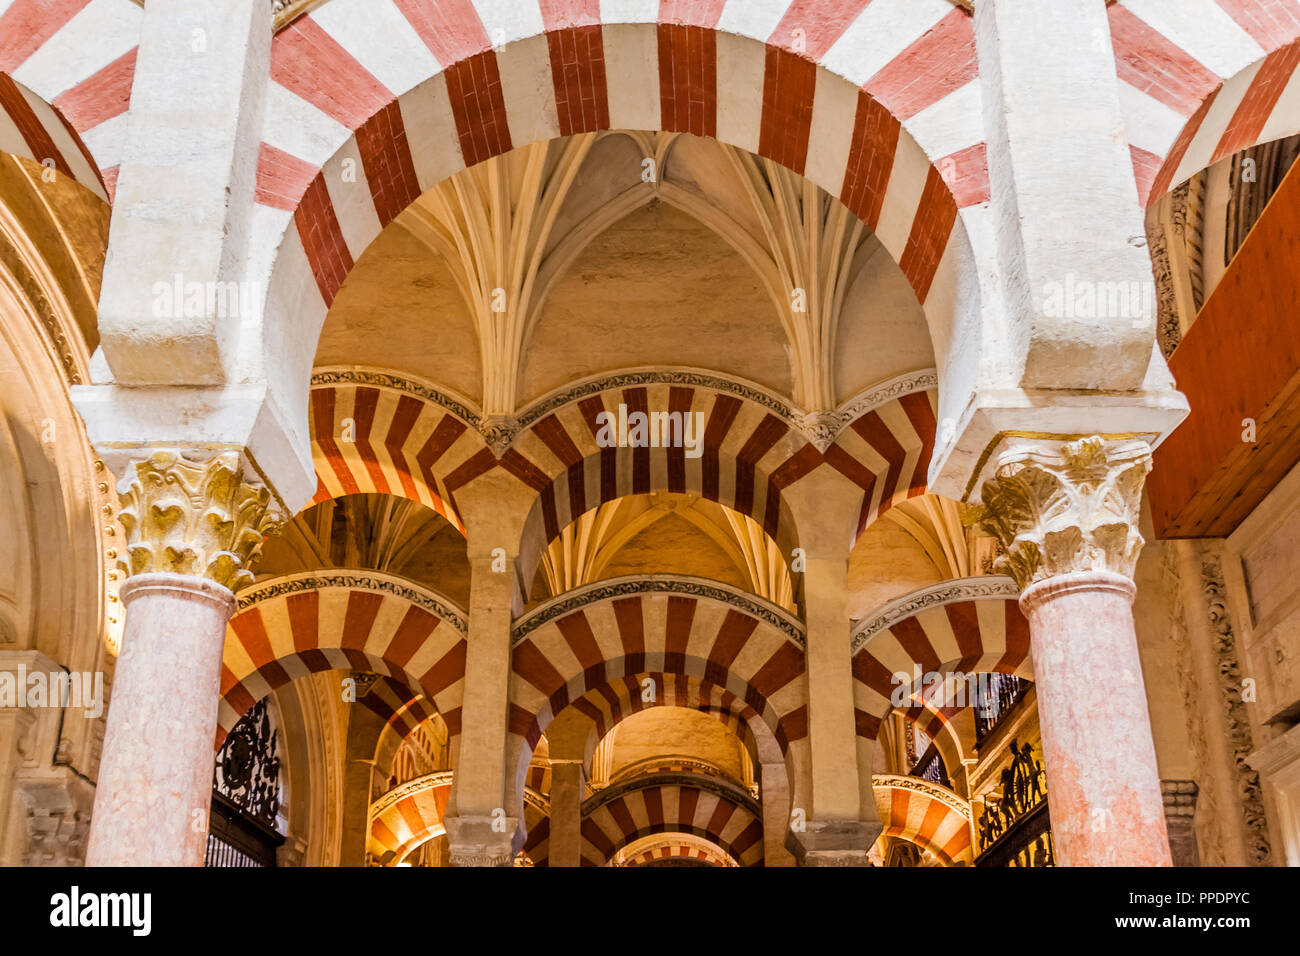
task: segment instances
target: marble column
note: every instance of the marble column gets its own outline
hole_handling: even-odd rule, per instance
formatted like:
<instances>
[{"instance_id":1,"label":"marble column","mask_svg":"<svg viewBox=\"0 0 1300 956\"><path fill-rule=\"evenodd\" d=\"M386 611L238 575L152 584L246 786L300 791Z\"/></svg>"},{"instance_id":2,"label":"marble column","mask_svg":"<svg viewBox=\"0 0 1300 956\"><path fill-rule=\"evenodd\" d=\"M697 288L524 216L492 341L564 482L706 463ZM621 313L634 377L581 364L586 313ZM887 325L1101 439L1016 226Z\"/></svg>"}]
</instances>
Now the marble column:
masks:
<instances>
[{"instance_id":1,"label":"marble column","mask_svg":"<svg viewBox=\"0 0 1300 956\"><path fill-rule=\"evenodd\" d=\"M198 460L168 449L136 461L119 486L126 546L118 561L129 577L119 593L126 610L126 622L107 721L86 859L87 866L200 866L203 862L211 797L220 672L226 625L236 606L233 590L253 577L248 567L263 539L276 525L279 512L265 487L245 481L241 453L233 450Z\"/></svg>"},{"instance_id":2,"label":"marble column","mask_svg":"<svg viewBox=\"0 0 1300 956\"><path fill-rule=\"evenodd\" d=\"M993 476L983 484L981 524L1004 545L999 568L1015 577L1022 590L1021 606L1029 622L1038 708L1057 862L1061 865L1168 866L1171 862L1160 784L1131 606L1136 590L1131 577L1143 540L1137 529L1142 486L1150 466L1150 449L1143 441L1103 439L1095 436L1071 441L1017 440L1005 446Z\"/></svg>"}]
</instances>

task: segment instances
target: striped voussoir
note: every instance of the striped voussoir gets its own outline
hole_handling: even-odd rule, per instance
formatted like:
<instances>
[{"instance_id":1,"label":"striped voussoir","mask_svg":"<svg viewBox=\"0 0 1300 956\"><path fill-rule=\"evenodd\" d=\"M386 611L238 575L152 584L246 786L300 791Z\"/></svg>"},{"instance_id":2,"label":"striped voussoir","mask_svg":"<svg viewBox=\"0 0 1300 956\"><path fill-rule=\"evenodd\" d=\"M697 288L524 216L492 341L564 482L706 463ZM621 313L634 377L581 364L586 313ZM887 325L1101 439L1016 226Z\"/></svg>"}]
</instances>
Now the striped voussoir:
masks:
<instances>
[{"instance_id":1,"label":"striped voussoir","mask_svg":"<svg viewBox=\"0 0 1300 956\"><path fill-rule=\"evenodd\" d=\"M409 581L376 572L340 571L310 571L269 580L240 593L240 608L228 626L222 666L217 747L240 717L258 700L292 680L314 672L338 669L368 671L391 677L428 696L454 736L459 733L466 648L466 617L453 603Z\"/></svg>"},{"instance_id":2,"label":"striped voussoir","mask_svg":"<svg viewBox=\"0 0 1300 956\"><path fill-rule=\"evenodd\" d=\"M755 735L752 722L759 720L758 711L724 687L702 681L697 678L671 673L645 673L625 675L609 681L573 701L570 705L591 719L595 727L597 739L602 739L623 719L645 709L661 706L686 708L715 717L741 740L752 744ZM653 690L653 694L647 694L647 686Z\"/></svg>"},{"instance_id":3,"label":"striped voussoir","mask_svg":"<svg viewBox=\"0 0 1300 956\"><path fill-rule=\"evenodd\" d=\"M673 372L628 373L588 382L539 403L544 414L535 412L511 447L516 463L502 462L537 490L538 498L525 529L524 555L537 555L581 514L624 496L661 491L696 494L750 516L789 554L798 541L784 492L817 468L828 464L863 489L857 534L898 501L924 493L936 434L936 390L920 389L859 409L823 454L797 426L789 406L753 386L707 373L681 370ZM618 420L620 404L628 411L702 416L701 452L692 459L682 447L602 447L605 413Z\"/></svg>"},{"instance_id":4,"label":"striped voussoir","mask_svg":"<svg viewBox=\"0 0 1300 956\"><path fill-rule=\"evenodd\" d=\"M939 704L925 701L922 694L913 694L910 705L898 710L901 717L910 721L934 742L946 771L951 775L970 754L974 744L974 722L954 724L953 720L965 709L954 704Z\"/></svg>"},{"instance_id":5,"label":"striped voussoir","mask_svg":"<svg viewBox=\"0 0 1300 956\"><path fill-rule=\"evenodd\" d=\"M71 178L109 202L113 196L126 133L126 115L135 66L142 11L131 3L109 0L0 0L0 150L33 160Z\"/></svg>"},{"instance_id":6,"label":"striped voussoir","mask_svg":"<svg viewBox=\"0 0 1300 956\"><path fill-rule=\"evenodd\" d=\"M379 797L370 808L367 850L375 859L386 860L386 865L396 865L421 845L445 832L443 820L453 780L453 771L438 771L412 780Z\"/></svg>"},{"instance_id":7,"label":"striped voussoir","mask_svg":"<svg viewBox=\"0 0 1300 956\"><path fill-rule=\"evenodd\" d=\"M937 784L915 778L890 775L874 775L873 786L879 816L884 826L882 836L904 840L930 852L946 865L970 864L973 858L970 808L960 796Z\"/></svg>"},{"instance_id":8,"label":"striped voussoir","mask_svg":"<svg viewBox=\"0 0 1300 956\"><path fill-rule=\"evenodd\" d=\"M664 130L712 137L778 162L837 196L875 233L902 269L922 304L941 286L940 310L949 309L968 244L957 212L987 202L989 186L971 17L944 0L699 0L650 0L331 0L281 30L272 41L271 78L258 167L257 197L284 236L270 292L271 301L302 310L301 291L316 288L315 318L322 318L353 265L374 238L420 194L458 171L519 146L604 129Z\"/></svg>"},{"instance_id":9,"label":"striped voussoir","mask_svg":"<svg viewBox=\"0 0 1300 956\"><path fill-rule=\"evenodd\" d=\"M726 598L715 585L681 578L679 593L658 589L662 581L654 577L600 582L541 606L516 626L509 702L510 766L516 767L520 782L535 746L552 719L567 707L607 684L614 687L629 675L643 680L650 675L669 673L721 688L752 709L779 745L791 768L807 763L807 695L802 644L771 620L798 627L786 612L737 593ZM562 607L565 613L552 617L554 607ZM546 622L531 628L530 618Z\"/></svg>"},{"instance_id":10,"label":"striped voussoir","mask_svg":"<svg viewBox=\"0 0 1300 956\"><path fill-rule=\"evenodd\" d=\"M856 533L859 537L869 524L898 502L926 493L929 467L935 443L937 395L935 389L905 395L864 413L852 421L825 453L825 461L864 490Z\"/></svg>"},{"instance_id":11,"label":"striped voussoir","mask_svg":"<svg viewBox=\"0 0 1300 956\"><path fill-rule=\"evenodd\" d=\"M1144 205L1156 201L1173 187L1205 168L1248 147L1300 132L1300 0L1182 0L1174 6L1145 0L1123 0L1108 11L1125 116L1139 192Z\"/></svg>"},{"instance_id":12,"label":"striped voussoir","mask_svg":"<svg viewBox=\"0 0 1300 956\"><path fill-rule=\"evenodd\" d=\"M871 629L852 657L855 716L858 735L875 740L883 720L894 707L891 700L906 679L909 685L919 676L930 674L972 674L998 672L1032 679L1029 628L1016 599L1001 597L966 599L954 587L955 597L924 602L916 611L890 620L889 626ZM859 630L855 642L865 632Z\"/></svg>"},{"instance_id":13,"label":"striped voussoir","mask_svg":"<svg viewBox=\"0 0 1300 956\"><path fill-rule=\"evenodd\" d=\"M401 744L424 723L438 716L437 708L422 692L390 677L382 677L366 695L357 701L385 720L385 725L378 738L375 753L375 766L385 775L391 771L392 763Z\"/></svg>"},{"instance_id":14,"label":"striped voussoir","mask_svg":"<svg viewBox=\"0 0 1300 956\"><path fill-rule=\"evenodd\" d=\"M798 460L802 448L820 460L818 453L776 408L737 395L738 389L643 381L641 377L625 376L638 384L620 384L620 376L596 393L584 388L555 410L534 421L515 439L512 451L527 464L538 499L524 532L536 551L584 513L623 496L661 491L697 494L752 517L787 551L795 545L792 520L781 498L784 476L799 477ZM628 413L676 414L680 422L701 422L703 430L691 433L702 446L698 457L689 457L680 442L674 447L606 447L605 414L612 415L616 434L620 404Z\"/></svg>"},{"instance_id":15,"label":"striped voussoir","mask_svg":"<svg viewBox=\"0 0 1300 956\"><path fill-rule=\"evenodd\" d=\"M581 827L581 865L602 866L609 862L618 851L632 842L653 834L678 833L693 835L714 842L742 866L754 866L763 862L763 826L760 809L748 794L731 784L721 781L692 781L685 775L653 775L597 793L584 802Z\"/></svg>"},{"instance_id":16,"label":"striped voussoir","mask_svg":"<svg viewBox=\"0 0 1300 956\"><path fill-rule=\"evenodd\" d=\"M525 780L527 788L545 796L550 796L552 773L549 761L544 762L535 762L530 765L527 771Z\"/></svg>"},{"instance_id":17,"label":"striped voussoir","mask_svg":"<svg viewBox=\"0 0 1300 956\"><path fill-rule=\"evenodd\" d=\"M349 494L372 493L399 495L426 505L448 519L463 534L465 530L453 502L455 490L498 463L469 420L474 411L422 383L381 372L356 369L322 369L313 374L310 416L313 458L319 484L313 503Z\"/></svg>"},{"instance_id":18,"label":"striped voussoir","mask_svg":"<svg viewBox=\"0 0 1300 956\"><path fill-rule=\"evenodd\" d=\"M665 834L650 837L637 842L643 844L634 850L627 846L621 854L624 866L637 866L662 864L678 860L687 860L718 867L736 866L736 862L721 849L711 842L681 834Z\"/></svg>"}]
</instances>

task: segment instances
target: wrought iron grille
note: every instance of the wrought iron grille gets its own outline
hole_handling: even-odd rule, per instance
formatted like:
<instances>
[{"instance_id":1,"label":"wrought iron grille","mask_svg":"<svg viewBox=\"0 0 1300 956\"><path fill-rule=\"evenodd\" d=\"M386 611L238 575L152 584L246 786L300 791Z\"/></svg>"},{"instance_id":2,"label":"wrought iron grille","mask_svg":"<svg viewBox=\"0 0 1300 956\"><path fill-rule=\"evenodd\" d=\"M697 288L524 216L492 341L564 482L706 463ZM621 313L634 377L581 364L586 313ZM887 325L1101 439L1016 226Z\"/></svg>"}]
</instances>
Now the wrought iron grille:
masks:
<instances>
[{"instance_id":1,"label":"wrought iron grille","mask_svg":"<svg viewBox=\"0 0 1300 956\"><path fill-rule=\"evenodd\" d=\"M271 724L266 699L256 704L230 732L217 755L215 768L205 867L270 867L276 865L276 849L285 839L274 829L280 806L280 763L277 750L277 736Z\"/></svg>"},{"instance_id":2,"label":"wrought iron grille","mask_svg":"<svg viewBox=\"0 0 1300 956\"><path fill-rule=\"evenodd\" d=\"M1035 758L1031 744L1020 745L1014 738L1009 745L1014 759L1000 774L1001 786L996 798L988 801L977 821L980 853L976 861L976 866L1054 866L1054 849L1050 827L1050 815L1045 786L1045 775L1041 762Z\"/></svg>"}]
</instances>

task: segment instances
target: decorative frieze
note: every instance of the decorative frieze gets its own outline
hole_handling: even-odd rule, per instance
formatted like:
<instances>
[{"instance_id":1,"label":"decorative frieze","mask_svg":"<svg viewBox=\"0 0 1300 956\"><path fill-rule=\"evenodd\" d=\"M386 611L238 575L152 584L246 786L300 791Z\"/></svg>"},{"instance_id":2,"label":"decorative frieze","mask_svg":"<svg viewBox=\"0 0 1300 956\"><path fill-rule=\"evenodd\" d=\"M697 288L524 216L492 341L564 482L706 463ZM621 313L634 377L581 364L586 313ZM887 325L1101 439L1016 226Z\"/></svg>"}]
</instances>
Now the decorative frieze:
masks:
<instances>
[{"instance_id":1,"label":"decorative frieze","mask_svg":"<svg viewBox=\"0 0 1300 956\"><path fill-rule=\"evenodd\" d=\"M973 524L999 540L1005 552L995 564L995 570L1013 577L1022 590L1034 583L1071 572L1107 571L1131 578L1144 540L1138 529L1141 492L1152 461L1148 444L1135 440L1114 440L1094 436L1068 441L1027 443L1012 447L982 489L982 507L973 514Z\"/></svg>"},{"instance_id":2,"label":"decorative frieze","mask_svg":"<svg viewBox=\"0 0 1300 956\"><path fill-rule=\"evenodd\" d=\"M225 451L206 459L193 459L178 449L154 450L147 459L135 461L118 486L122 506L118 516L126 534L125 555L119 555L118 566L128 575L165 572L206 577L232 591L254 579L251 564L265 536L278 530L283 518L267 486L246 480L238 451Z\"/></svg>"},{"instance_id":3,"label":"decorative frieze","mask_svg":"<svg viewBox=\"0 0 1300 956\"><path fill-rule=\"evenodd\" d=\"M281 596L333 588L349 590L364 590L392 595L422 608L453 627L462 634L468 633L468 615L465 610L444 597L435 594L406 579L376 571L320 570L267 579L243 591L238 597L238 610L242 612L250 607ZM357 693L363 693L359 684Z\"/></svg>"},{"instance_id":4,"label":"decorative frieze","mask_svg":"<svg viewBox=\"0 0 1300 956\"><path fill-rule=\"evenodd\" d=\"M1019 597L1019 588L1012 579L999 575L984 575L939 583L904 596L887 605L876 617L865 619L854 628L851 637L851 653L856 654L870 638L904 620L930 608L963 601L994 599L1013 599Z\"/></svg>"},{"instance_id":5,"label":"decorative frieze","mask_svg":"<svg viewBox=\"0 0 1300 956\"><path fill-rule=\"evenodd\" d=\"M538 628L551 621L596 603L614 598L653 594L672 594L712 600L727 604L783 632L794 643L803 649L806 642L803 625L798 619L785 610L755 599L742 591L717 583L689 577L652 575L643 577L630 577L601 582L576 589L536 608L516 623L512 631L512 646L518 645Z\"/></svg>"},{"instance_id":6,"label":"decorative frieze","mask_svg":"<svg viewBox=\"0 0 1300 956\"><path fill-rule=\"evenodd\" d=\"M1244 818L1248 858L1253 865L1266 865L1270 862L1271 850L1261 786L1258 773L1248 762L1254 747L1252 731L1242 688L1243 684L1232 621L1227 606L1225 581L1219 557L1212 553L1204 553L1201 560L1201 582L1214 643L1212 648L1219 678L1218 689L1227 727L1236 779L1235 786Z\"/></svg>"}]
</instances>

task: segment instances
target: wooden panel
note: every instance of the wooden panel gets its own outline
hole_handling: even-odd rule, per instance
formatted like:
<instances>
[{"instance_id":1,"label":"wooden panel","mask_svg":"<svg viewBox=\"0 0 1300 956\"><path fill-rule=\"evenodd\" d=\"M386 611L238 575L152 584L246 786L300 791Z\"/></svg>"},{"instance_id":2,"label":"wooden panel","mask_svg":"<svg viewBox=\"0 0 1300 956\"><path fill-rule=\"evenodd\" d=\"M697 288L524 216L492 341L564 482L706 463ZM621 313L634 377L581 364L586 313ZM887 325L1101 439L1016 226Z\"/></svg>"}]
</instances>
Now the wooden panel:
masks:
<instances>
[{"instance_id":1,"label":"wooden panel","mask_svg":"<svg viewBox=\"0 0 1300 956\"><path fill-rule=\"evenodd\" d=\"M1231 533L1300 459L1300 163L1289 172L1169 363L1178 386L1187 396L1192 411L1185 423L1158 448L1148 484L1155 528L1158 537L1221 537ZM1255 422L1255 442L1244 440L1249 418Z\"/></svg>"}]
</instances>

